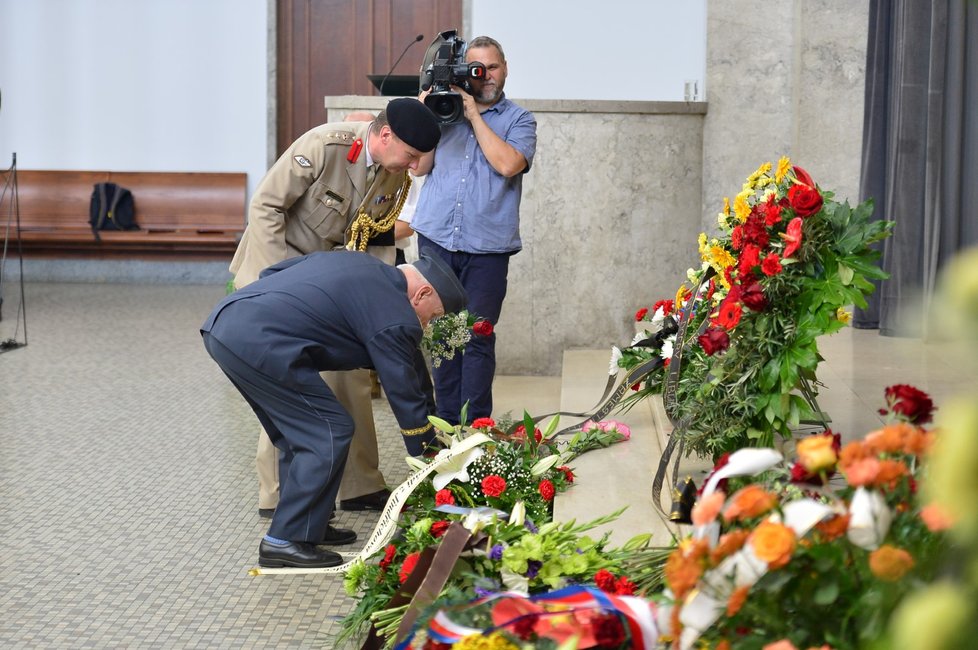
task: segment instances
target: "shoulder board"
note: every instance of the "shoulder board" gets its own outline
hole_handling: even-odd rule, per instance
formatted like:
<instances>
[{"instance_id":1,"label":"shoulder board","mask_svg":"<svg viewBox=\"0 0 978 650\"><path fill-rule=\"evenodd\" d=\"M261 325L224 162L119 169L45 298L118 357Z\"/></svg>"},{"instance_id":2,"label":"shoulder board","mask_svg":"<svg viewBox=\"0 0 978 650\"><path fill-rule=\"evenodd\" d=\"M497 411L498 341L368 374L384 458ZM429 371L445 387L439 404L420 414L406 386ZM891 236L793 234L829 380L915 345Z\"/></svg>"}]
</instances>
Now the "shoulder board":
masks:
<instances>
[{"instance_id":1,"label":"shoulder board","mask_svg":"<svg viewBox=\"0 0 978 650\"><path fill-rule=\"evenodd\" d=\"M328 131L323 134L323 138L326 144L341 144L350 145L356 137L355 132L349 131L341 131L337 130L335 131Z\"/></svg>"}]
</instances>

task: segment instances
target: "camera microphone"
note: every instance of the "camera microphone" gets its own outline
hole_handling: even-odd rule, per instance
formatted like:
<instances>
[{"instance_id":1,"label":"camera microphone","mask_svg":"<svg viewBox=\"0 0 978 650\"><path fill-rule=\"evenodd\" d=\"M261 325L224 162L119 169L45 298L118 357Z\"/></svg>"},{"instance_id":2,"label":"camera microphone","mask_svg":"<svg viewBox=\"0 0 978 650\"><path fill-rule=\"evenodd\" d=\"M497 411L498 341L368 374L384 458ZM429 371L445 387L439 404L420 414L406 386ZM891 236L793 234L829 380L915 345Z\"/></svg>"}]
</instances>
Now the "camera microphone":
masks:
<instances>
[{"instance_id":1,"label":"camera microphone","mask_svg":"<svg viewBox=\"0 0 978 650\"><path fill-rule=\"evenodd\" d=\"M380 94L383 95L383 88L388 78L393 72L396 67L400 62L414 43L422 41L424 38L424 34L418 34L408 45L394 63L383 79L379 87Z\"/></svg>"}]
</instances>

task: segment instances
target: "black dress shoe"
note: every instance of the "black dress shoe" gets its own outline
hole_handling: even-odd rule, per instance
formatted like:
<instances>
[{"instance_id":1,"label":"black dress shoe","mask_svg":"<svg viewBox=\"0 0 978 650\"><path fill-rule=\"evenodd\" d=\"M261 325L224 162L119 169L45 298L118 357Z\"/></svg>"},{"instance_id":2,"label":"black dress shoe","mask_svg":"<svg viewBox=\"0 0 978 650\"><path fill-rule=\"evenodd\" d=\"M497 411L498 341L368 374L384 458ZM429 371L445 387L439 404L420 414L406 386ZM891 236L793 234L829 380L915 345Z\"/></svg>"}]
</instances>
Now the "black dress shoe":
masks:
<instances>
[{"instance_id":1,"label":"black dress shoe","mask_svg":"<svg viewBox=\"0 0 978 650\"><path fill-rule=\"evenodd\" d=\"M269 568L293 567L298 568L317 568L338 566L343 563L342 557L337 553L327 550L318 548L314 545L302 542L290 542L285 545L273 544L263 539L259 548L259 566Z\"/></svg>"},{"instance_id":2,"label":"black dress shoe","mask_svg":"<svg viewBox=\"0 0 978 650\"><path fill-rule=\"evenodd\" d=\"M357 540L357 535L355 531L348 529L336 528L332 526L327 526L326 534L322 542L319 542L320 545L343 545L352 543Z\"/></svg>"},{"instance_id":3,"label":"black dress shoe","mask_svg":"<svg viewBox=\"0 0 978 650\"><path fill-rule=\"evenodd\" d=\"M273 516L276 508L259 508L258 513L261 518L271 519Z\"/></svg>"},{"instance_id":4,"label":"black dress shoe","mask_svg":"<svg viewBox=\"0 0 978 650\"><path fill-rule=\"evenodd\" d=\"M381 511L385 506L391 494L390 490L383 489L376 492L351 499L341 500L340 504L342 509L346 511L364 511L368 510L375 511Z\"/></svg>"}]
</instances>

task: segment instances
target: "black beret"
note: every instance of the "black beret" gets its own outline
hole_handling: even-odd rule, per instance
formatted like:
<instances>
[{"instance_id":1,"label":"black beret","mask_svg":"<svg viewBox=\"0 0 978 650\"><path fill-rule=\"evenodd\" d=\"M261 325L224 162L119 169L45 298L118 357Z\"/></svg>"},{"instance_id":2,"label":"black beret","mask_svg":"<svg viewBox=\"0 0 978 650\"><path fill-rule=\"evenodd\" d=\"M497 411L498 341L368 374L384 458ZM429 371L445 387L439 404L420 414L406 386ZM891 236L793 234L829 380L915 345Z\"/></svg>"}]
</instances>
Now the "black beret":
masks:
<instances>
[{"instance_id":1,"label":"black beret","mask_svg":"<svg viewBox=\"0 0 978 650\"><path fill-rule=\"evenodd\" d=\"M435 148L440 138L441 133L435 116L430 109L417 99L411 98L397 98L389 102L386 108L387 121L394 134L405 143L421 152L428 152Z\"/></svg>"},{"instance_id":2,"label":"black beret","mask_svg":"<svg viewBox=\"0 0 978 650\"><path fill-rule=\"evenodd\" d=\"M439 257L435 255L422 255L420 259L413 263L414 267L437 292L441 300L446 313L453 313L461 311L467 307L468 298L464 288L451 268Z\"/></svg>"}]
</instances>

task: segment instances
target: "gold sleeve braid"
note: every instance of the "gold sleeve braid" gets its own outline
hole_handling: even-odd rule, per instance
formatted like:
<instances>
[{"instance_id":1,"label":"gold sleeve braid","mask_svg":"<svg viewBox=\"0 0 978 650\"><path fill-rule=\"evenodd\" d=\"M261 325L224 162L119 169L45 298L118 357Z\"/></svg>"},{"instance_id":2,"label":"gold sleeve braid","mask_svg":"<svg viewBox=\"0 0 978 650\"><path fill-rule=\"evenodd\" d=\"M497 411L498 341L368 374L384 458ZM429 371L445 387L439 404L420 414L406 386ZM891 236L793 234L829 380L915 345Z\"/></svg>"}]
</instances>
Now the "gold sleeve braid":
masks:
<instances>
[{"instance_id":1,"label":"gold sleeve braid","mask_svg":"<svg viewBox=\"0 0 978 650\"><path fill-rule=\"evenodd\" d=\"M401 434L404 436L413 436L420 435L427 432L433 428L433 426L430 422L422 427L411 429L401 429Z\"/></svg>"},{"instance_id":2,"label":"gold sleeve braid","mask_svg":"<svg viewBox=\"0 0 978 650\"><path fill-rule=\"evenodd\" d=\"M347 250L365 252L367 248L369 240L378 234L388 232L392 228L400 213L407 198L412 181L409 174L405 171L404 179L395 204L385 215L378 220L374 220L363 208L359 209L350 226L350 238L347 246Z\"/></svg>"}]
</instances>

